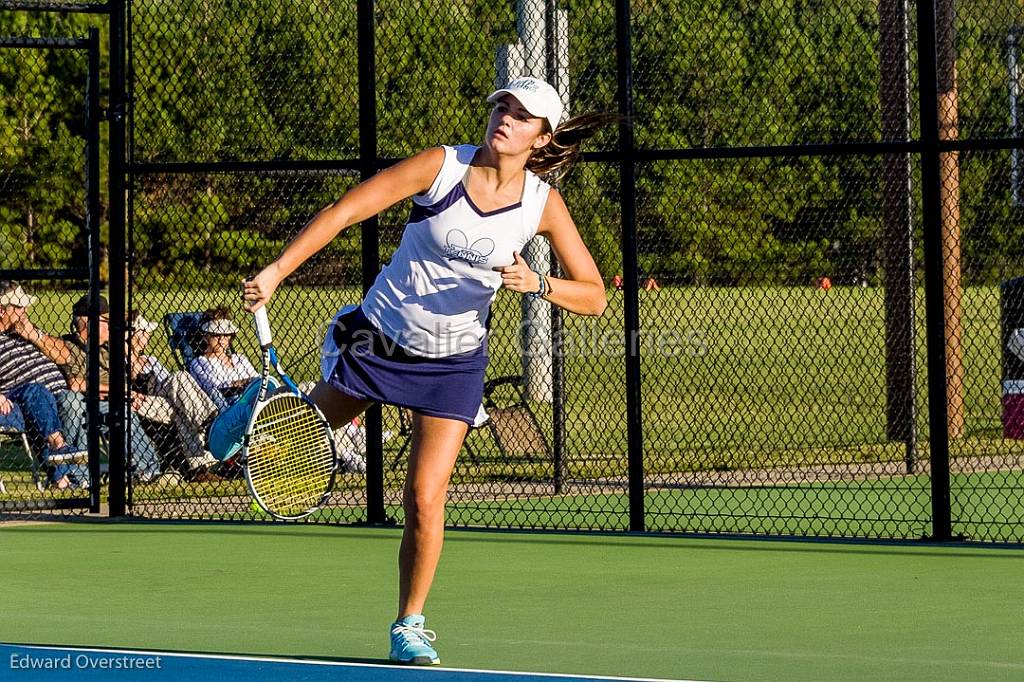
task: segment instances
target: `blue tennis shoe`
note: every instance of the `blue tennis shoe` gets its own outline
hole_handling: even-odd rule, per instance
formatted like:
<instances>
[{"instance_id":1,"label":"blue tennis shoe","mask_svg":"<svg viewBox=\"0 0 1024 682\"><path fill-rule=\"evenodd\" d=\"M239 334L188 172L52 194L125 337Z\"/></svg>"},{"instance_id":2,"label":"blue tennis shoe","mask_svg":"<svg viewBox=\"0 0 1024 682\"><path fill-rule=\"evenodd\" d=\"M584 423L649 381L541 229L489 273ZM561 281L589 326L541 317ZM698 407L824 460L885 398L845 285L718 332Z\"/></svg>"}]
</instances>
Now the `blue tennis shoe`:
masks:
<instances>
[{"instance_id":1,"label":"blue tennis shoe","mask_svg":"<svg viewBox=\"0 0 1024 682\"><path fill-rule=\"evenodd\" d=\"M391 661L408 665L440 665L440 659L435 649L429 644L436 639L436 632L424 629L425 618L420 614L405 616L391 626L390 635L391 648L389 657Z\"/></svg>"}]
</instances>

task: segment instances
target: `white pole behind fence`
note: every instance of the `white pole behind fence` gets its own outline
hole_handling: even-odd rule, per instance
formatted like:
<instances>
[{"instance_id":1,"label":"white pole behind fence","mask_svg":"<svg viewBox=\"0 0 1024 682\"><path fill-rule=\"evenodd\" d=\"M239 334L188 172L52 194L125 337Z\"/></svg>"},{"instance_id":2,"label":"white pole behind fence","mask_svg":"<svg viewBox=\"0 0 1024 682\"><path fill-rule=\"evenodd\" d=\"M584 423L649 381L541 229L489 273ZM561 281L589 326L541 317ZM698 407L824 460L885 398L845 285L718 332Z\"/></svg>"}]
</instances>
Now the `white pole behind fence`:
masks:
<instances>
[{"instance_id":1,"label":"white pole behind fence","mask_svg":"<svg viewBox=\"0 0 1024 682\"><path fill-rule=\"evenodd\" d=\"M555 13L556 19L555 34L556 74L547 75L546 0L516 0L518 43L499 46L496 58L496 83L499 88L517 76L533 76L555 82L567 114L569 110L568 65L568 21L565 12L560 10ZM522 371L527 392L531 400L551 402L553 389L552 374L552 336L550 304L524 296L521 300L522 322L519 338L522 355ZM521 255L533 269L547 274L551 266L550 246L546 238L536 237L526 245Z\"/></svg>"}]
</instances>

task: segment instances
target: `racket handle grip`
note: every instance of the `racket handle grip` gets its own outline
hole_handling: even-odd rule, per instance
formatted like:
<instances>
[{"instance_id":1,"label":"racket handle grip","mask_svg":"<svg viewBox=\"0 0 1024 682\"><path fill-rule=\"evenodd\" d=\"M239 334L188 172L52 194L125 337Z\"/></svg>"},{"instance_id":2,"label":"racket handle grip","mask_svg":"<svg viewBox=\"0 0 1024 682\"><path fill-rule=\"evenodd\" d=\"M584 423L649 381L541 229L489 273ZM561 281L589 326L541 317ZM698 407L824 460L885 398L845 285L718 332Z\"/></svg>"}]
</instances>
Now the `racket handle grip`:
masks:
<instances>
[{"instance_id":1,"label":"racket handle grip","mask_svg":"<svg viewBox=\"0 0 1024 682\"><path fill-rule=\"evenodd\" d=\"M261 347L267 347L272 343L272 339L267 312L267 306L263 305L253 313L258 341Z\"/></svg>"}]
</instances>

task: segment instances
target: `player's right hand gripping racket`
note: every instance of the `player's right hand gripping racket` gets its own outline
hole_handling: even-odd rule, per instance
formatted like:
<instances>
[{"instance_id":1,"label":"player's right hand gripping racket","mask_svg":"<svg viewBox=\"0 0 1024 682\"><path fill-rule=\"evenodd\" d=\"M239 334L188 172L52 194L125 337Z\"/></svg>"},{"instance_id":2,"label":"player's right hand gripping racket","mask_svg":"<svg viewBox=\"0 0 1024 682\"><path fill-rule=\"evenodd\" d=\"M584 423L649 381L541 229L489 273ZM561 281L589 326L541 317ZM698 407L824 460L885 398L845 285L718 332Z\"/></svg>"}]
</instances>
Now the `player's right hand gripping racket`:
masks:
<instances>
[{"instance_id":1,"label":"player's right hand gripping racket","mask_svg":"<svg viewBox=\"0 0 1024 682\"><path fill-rule=\"evenodd\" d=\"M338 462L330 427L322 413L281 368L271 334L265 305L254 313L257 335L261 347L262 363L261 382L242 445L241 461L244 466L246 481L255 502L269 514L278 519L291 520L303 518L320 508L329 497L335 484ZM268 391L271 366L283 382L285 386L275 391Z\"/></svg>"}]
</instances>

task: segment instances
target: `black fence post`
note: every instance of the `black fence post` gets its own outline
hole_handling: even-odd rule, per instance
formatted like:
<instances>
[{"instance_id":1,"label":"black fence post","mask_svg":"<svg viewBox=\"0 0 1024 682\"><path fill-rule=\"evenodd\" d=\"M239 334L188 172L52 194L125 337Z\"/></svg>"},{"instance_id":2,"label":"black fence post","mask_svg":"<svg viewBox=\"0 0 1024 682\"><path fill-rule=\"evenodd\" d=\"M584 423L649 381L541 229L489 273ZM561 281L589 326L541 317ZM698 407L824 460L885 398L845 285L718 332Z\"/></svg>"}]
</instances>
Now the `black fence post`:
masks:
<instances>
[{"instance_id":1,"label":"black fence post","mask_svg":"<svg viewBox=\"0 0 1024 682\"><path fill-rule=\"evenodd\" d=\"M918 39L919 43L918 72L920 87L919 105L921 134L921 189L922 201L928 384L933 533L934 540L949 540L951 535L950 487L944 287L944 262L940 194L942 180L941 176L937 93L938 87L935 23L936 14L933 0L921 0L917 4Z\"/></svg>"},{"instance_id":2,"label":"black fence post","mask_svg":"<svg viewBox=\"0 0 1024 682\"><path fill-rule=\"evenodd\" d=\"M109 348L109 390L107 398L109 402L108 422L109 442L109 516L118 517L126 514L126 394L126 375L124 345L125 319L125 232L126 221L125 208L126 172L125 152L126 146L126 97L125 38L126 0L110 0L110 39L109 152L109 235L108 241L110 329Z\"/></svg>"},{"instance_id":3,"label":"black fence post","mask_svg":"<svg viewBox=\"0 0 1024 682\"><path fill-rule=\"evenodd\" d=\"M87 198L86 229L88 242L90 307L90 338L98 338L98 297L100 286L100 264L102 257L100 223L100 119L101 113L99 103L100 54L98 29L92 27L88 34L88 79L86 97L86 194ZM99 409L99 345L94 343L89 348L90 354L88 370L87 405L88 425L87 442L90 481L90 513L100 513L101 470L100 466Z\"/></svg>"},{"instance_id":4,"label":"black fence post","mask_svg":"<svg viewBox=\"0 0 1024 682\"><path fill-rule=\"evenodd\" d=\"M616 41L619 115L623 116L619 126L620 172L620 192L622 229L621 236L624 280L624 328L625 334L627 434L629 509L629 527L631 531L645 531L643 451L641 407L641 386L639 336L639 283L636 224L636 161L632 122L633 107L632 90L631 16L629 0L616 0Z\"/></svg>"},{"instance_id":5,"label":"black fence post","mask_svg":"<svg viewBox=\"0 0 1024 682\"><path fill-rule=\"evenodd\" d=\"M566 447L564 342L564 333L562 309L552 305L550 309L552 352L551 377L552 385L552 444L553 494L562 494L567 474ZM545 49L547 81L561 94L564 85L560 82L558 64L559 56L557 48L559 39L556 0L546 0L545 5ZM561 270L553 249L549 244L550 277L562 277Z\"/></svg>"},{"instance_id":6,"label":"black fence post","mask_svg":"<svg viewBox=\"0 0 1024 682\"><path fill-rule=\"evenodd\" d=\"M376 172L377 154L375 50L374 0L359 0L357 4L357 26L360 168L361 180L366 180ZM384 475L382 434L383 428L381 407L375 404L366 411L364 420L367 436L366 484L367 488L367 522L371 524L388 523L384 502ZM378 218L374 216L361 223L362 284L364 294L372 286L379 269L379 249Z\"/></svg>"},{"instance_id":7,"label":"black fence post","mask_svg":"<svg viewBox=\"0 0 1024 682\"><path fill-rule=\"evenodd\" d=\"M911 196L911 158L909 153L882 154L880 161L882 172L882 193L886 366L886 432L888 440L904 442L905 473L914 473L916 461L915 342L913 227ZM880 95L883 141L907 142L910 138L910 109L907 0L883 0L879 6Z\"/></svg>"}]
</instances>

